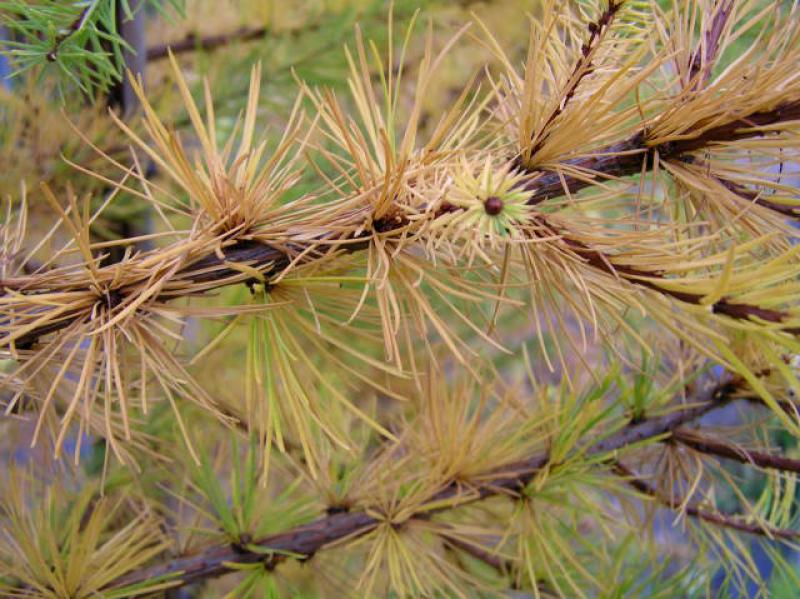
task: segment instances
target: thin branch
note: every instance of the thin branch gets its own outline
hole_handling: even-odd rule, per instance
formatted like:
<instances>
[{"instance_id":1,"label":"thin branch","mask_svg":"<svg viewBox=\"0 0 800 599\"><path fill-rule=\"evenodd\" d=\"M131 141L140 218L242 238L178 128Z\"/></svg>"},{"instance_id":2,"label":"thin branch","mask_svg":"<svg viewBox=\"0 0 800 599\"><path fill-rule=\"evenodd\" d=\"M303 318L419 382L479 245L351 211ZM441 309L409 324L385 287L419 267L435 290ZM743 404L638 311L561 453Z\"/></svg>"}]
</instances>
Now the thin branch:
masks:
<instances>
[{"instance_id":1,"label":"thin branch","mask_svg":"<svg viewBox=\"0 0 800 599\"><path fill-rule=\"evenodd\" d=\"M659 493L657 489L644 480L631 469L617 461L615 468L619 475L625 478L627 483L644 495L652 498L663 506L673 510L680 510L687 515L721 527L731 529L750 534L765 536L772 538L788 540L800 539L800 531L791 530L741 521L741 516L708 510L691 503L686 503L685 499L679 498L666 497Z\"/></svg>"},{"instance_id":2,"label":"thin branch","mask_svg":"<svg viewBox=\"0 0 800 599\"><path fill-rule=\"evenodd\" d=\"M231 32L206 36L200 36L193 32L186 35L182 40L154 46L147 49L146 54L148 60L155 61L167 58L170 52L174 55L197 51L212 51L236 43L243 43L264 38L270 31L269 27L265 26L257 27L241 27ZM281 30L281 33L291 36L297 36L317 32L321 27L321 22L315 22L310 24Z\"/></svg>"},{"instance_id":3,"label":"thin branch","mask_svg":"<svg viewBox=\"0 0 800 599\"><path fill-rule=\"evenodd\" d=\"M778 406L788 415L800 421L800 402L794 399L778 399L777 402ZM750 395L739 398L757 404L764 406L763 399L756 395L748 396ZM772 370L768 369L766 371L756 375L760 377L768 376Z\"/></svg>"},{"instance_id":4,"label":"thin branch","mask_svg":"<svg viewBox=\"0 0 800 599\"><path fill-rule=\"evenodd\" d=\"M694 89L700 89L706 86L711 77L713 65L718 55L722 35L733 11L733 0L719 0L715 3L714 14L708 29L704 32L703 41L694 51L690 64L690 80L694 81Z\"/></svg>"},{"instance_id":5,"label":"thin branch","mask_svg":"<svg viewBox=\"0 0 800 599\"><path fill-rule=\"evenodd\" d=\"M162 577L177 576L176 585L184 585L200 580L219 576L232 571L229 564L265 561L274 566L289 554L310 557L326 546L343 539L364 535L380 524L380 520L363 510L329 515L310 523L258 541L259 553L251 552L241 547L223 546L212 547L196 555L184 556L129 574L116 580L110 587L136 584ZM629 446L664 436L679 427L739 397L740 385L737 378L729 378L697 394L689 405L666 414L629 424L618 431L590 444L584 455L596 457L610 455ZM497 495L517 495L550 461L549 454L541 453L521 461L495 468L481 477L471 487L462 482L453 482L430 497L426 503L440 505L435 509L425 510L425 514L455 508Z\"/></svg>"},{"instance_id":6,"label":"thin branch","mask_svg":"<svg viewBox=\"0 0 800 599\"><path fill-rule=\"evenodd\" d=\"M747 115L743 115L705 130L702 129L713 121L701 121L696 124L697 130L702 132L696 135L650 148L658 151L661 159L673 159L690 152L694 152L712 146L717 143L731 142L763 135L761 131L753 131L754 128L766 127L782 123L800 120L800 100L796 100L782 103L769 110L757 111Z\"/></svg>"},{"instance_id":7,"label":"thin branch","mask_svg":"<svg viewBox=\"0 0 800 599\"><path fill-rule=\"evenodd\" d=\"M627 139L605 147L589 155L563 161L564 170L591 173L594 177L574 177L565 173L550 172L532 180L526 188L531 194L528 204L536 205L550 199L577 192L585 188L594 186L601 182L596 178L616 179L641 174L643 163L651 169L657 153L660 161L680 159L686 154L708 148L718 143L731 142L762 135L756 128L800 120L800 100L780 104L769 110L758 111L730 119L713 127L704 128L713 121L696 123L696 128L699 133L693 138L688 131L682 139L658 145L648 145L646 131L639 131ZM519 169L527 170L525 166L518 161Z\"/></svg>"},{"instance_id":8,"label":"thin branch","mask_svg":"<svg viewBox=\"0 0 800 599\"><path fill-rule=\"evenodd\" d=\"M445 543L453 548L464 552L476 559L483 562L495 570L502 576L507 576L513 573L518 567L512 559L504 558L485 546L464 541L456 537L440 533ZM544 592L554 596L559 595L549 585L547 582L541 579L537 579L535 583L540 593ZM514 585L512 588L517 589Z\"/></svg>"},{"instance_id":9,"label":"thin branch","mask_svg":"<svg viewBox=\"0 0 800 599\"><path fill-rule=\"evenodd\" d=\"M264 37L269 30L265 25L260 27L243 27L231 32L203 37L191 33L181 40L148 48L146 54L148 61L154 61L163 59L168 56L170 51L175 55L199 50L209 51L237 42L245 42L254 40Z\"/></svg>"},{"instance_id":10,"label":"thin branch","mask_svg":"<svg viewBox=\"0 0 800 599\"><path fill-rule=\"evenodd\" d=\"M571 238L565 233L561 238L575 253L585 259L589 265L614 276L618 276L635 285L649 289L691 305L702 305L705 295L675 290L662 286L658 282L662 277L656 273L637 269L630 266L613 264L614 257L588 246L582 242ZM755 319L770 323L780 324L790 319L790 315L780 310L765 308L755 305L733 302L723 298L714 303L709 305L712 313L725 315L733 319L749 321ZM787 327L782 330L792 335L800 335L800 327Z\"/></svg>"},{"instance_id":11,"label":"thin branch","mask_svg":"<svg viewBox=\"0 0 800 599\"><path fill-rule=\"evenodd\" d=\"M444 534L442 536L446 544L466 553L474 558L487 564L501 574L507 574L511 571L513 567L511 563L489 549L476 544L464 541L457 537Z\"/></svg>"},{"instance_id":12,"label":"thin branch","mask_svg":"<svg viewBox=\"0 0 800 599\"><path fill-rule=\"evenodd\" d=\"M783 204L777 203L764 198L761 193L720 177L714 177L718 182L731 192L744 200L769 209L789 217L796 218L800 217L800 206Z\"/></svg>"},{"instance_id":13,"label":"thin branch","mask_svg":"<svg viewBox=\"0 0 800 599\"><path fill-rule=\"evenodd\" d=\"M698 91L706 87L711 79L713 65L718 57L722 35L732 15L734 6L733 0L716 0L710 24L704 32L700 42L694 50L690 64L689 82L685 86L691 85L691 89ZM748 189L740 185L717 176L712 177L730 191L744 200L766 208L786 216L795 217L800 216L800 208L772 202L763 198L759 192Z\"/></svg>"},{"instance_id":14,"label":"thin branch","mask_svg":"<svg viewBox=\"0 0 800 599\"><path fill-rule=\"evenodd\" d=\"M553 123L571 101L584 78L593 72L592 57L603 36L607 32L625 1L619 1L611 0L595 21L590 22L588 26L589 38L581 45L581 55L578 59L567 81L567 85L560 95L562 99L545 121L540 130L539 137L529 154L531 158L539 151L546 142L550 134L550 129Z\"/></svg>"},{"instance_id":15,"label":"thin branch","mask_svg":"<svg viewBox=\"0 0 800 599\"><path fill-rule=\"evenodd\" d=\"M789 472L800 473L800 460L756 450L748 449L710 437L692 429L685 429L681 428L674 431L671 438L701 453L734 460L744 464L750 464L764 468Z\"/></svg>"}]
</instances>

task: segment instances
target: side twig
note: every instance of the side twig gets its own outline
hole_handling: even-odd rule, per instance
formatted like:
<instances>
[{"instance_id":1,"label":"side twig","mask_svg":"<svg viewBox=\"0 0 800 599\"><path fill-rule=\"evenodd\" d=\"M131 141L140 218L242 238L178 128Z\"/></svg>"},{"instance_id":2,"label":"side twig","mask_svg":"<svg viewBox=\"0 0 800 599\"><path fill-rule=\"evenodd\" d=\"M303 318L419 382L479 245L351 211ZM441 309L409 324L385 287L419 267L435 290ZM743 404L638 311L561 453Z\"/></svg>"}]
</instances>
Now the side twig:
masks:
<instances>
[{"instance_id":1,"label":"side twig","mask_svg":"<svg viewBox=\"0 0 800 599\"><path fill-rule=\"evenodd\" d=\"M701 453L720 457L764 468L789 472L800 473L800 460L756 450L748 449L719 440L694 430L681 428L673 432L672 438L677 441Z\"/></svg>"},{"instance_id":2,"label":"side twig","mask_svg":"<svg viewBox=\"0 0 800 599\"><path fill-rule=\"evenodd\" d=\"M511 563L489 549L473 543L469 543L453 536L443 535L443 538L446 544L465 553L486 564L501 574L506 574L510 572L512 568Z\"/></svg>"},{"instance_id":3,"label":"side twig","mask_svg":"<svg viewBox=\"0 0 800 599\"><path fill-rule=\"evenodd\" d=\"M533 158L546 142L550 134L550 130L554 122L565 109L576 93L583 79L593 72L592 57L604 34L609 29L625 0L619 1L611 0L595 21L589 23L588 27L589 37L581 46L581 54L576 63L567 82L566 87L559 96L563 99L552 111L541 127L538 139L530 151L529 156Z\"/></svg>"},{"instance_id":4,"label":"side twig","mask_svg":"<svg viewBox=\"0 0 800 599\"><path fill-rule=\"evenodd\" d=\"M708 510L691 503L687 504L683 498L666 497L631 469L618 461L614 468L619 475L625 478L628 484L644 495L653 499L665 507L674 510L680 509L688 516L725 528L751 534L786 540L800 539L800 531L780 528L742 521L741 516Z\"/></svg>"},{"instance_id":5,"label":"side twig","mask_svg":"<svg viewBox=\"0 0 800 599\"><path fill-rule=\"evenodd\" d=\"M170 51L175 55L199 50L208 51L237 42L245 42L259 39L265 36L268 30L265 26L251 28L243 27L231 32L203 37L192 33L181 40L148 48L146 54L148 61L156 61L166 58Z\"/></svg>"},{"instance_id":6,"label":"side twig","mask_svg":"<svg viewBox=\"0 0 800 599\"><path fill-rule=\"evenodd\" d=\"M703 42L694 50L690 64L690 78L696 90L705 87L711 78L713 65L718 55L722 35L733 11L734 4L732 0L718 0L715 4L713 15L711 22L703 35Z\"/></svg>"}]
</instances>

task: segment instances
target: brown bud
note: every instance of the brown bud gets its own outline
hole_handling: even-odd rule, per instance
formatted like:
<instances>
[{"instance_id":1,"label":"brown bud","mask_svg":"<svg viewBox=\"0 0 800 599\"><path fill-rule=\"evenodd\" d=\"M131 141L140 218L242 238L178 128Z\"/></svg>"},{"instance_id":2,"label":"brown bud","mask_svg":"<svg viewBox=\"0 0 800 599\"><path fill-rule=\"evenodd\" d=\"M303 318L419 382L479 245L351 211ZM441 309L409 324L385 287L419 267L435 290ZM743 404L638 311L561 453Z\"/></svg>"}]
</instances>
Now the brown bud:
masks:
<instances>
[{"instance_id":1,"label":"brown bud","mask_svg":"<svg viewBox=\"0 0 800 599\"><path fill-rule=\"evenodd\" d=\"M484 202L484 207L486 214L491 216L495 216L501 213L503 209L504 205L502 199L496 196L489 196Z\"/></svg>"}]
</instances>

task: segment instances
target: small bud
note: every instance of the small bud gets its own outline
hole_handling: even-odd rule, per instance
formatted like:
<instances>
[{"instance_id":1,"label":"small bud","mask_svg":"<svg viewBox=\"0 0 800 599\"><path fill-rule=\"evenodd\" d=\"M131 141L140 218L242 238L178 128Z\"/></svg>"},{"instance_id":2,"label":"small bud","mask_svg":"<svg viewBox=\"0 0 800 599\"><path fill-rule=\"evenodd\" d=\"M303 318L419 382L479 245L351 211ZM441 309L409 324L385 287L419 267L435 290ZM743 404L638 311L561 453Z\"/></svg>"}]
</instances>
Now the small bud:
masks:
<instances>
[{"instance_id":1,"label":"small bud","mask_svg":"<svg viewBox=\"0 0 800 599\"><path fill-rule=\"evenodd\" d=\"M484 202L484 207L486 214L491 216L495 216L501 213L503 209L504 205L503 200L496 196L489 196Z\"/></svg>"}]
</instances>

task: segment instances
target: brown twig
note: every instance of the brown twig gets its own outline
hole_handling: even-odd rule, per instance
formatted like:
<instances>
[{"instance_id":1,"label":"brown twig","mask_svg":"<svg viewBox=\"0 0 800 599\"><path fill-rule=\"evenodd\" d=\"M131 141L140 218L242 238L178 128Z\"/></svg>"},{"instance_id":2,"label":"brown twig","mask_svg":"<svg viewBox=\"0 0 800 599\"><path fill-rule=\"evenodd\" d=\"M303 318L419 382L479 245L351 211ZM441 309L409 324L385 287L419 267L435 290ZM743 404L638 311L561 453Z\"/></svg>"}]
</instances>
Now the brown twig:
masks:
<instances>
[{"instance_id":1,"label":"brown twig","mask_svg":"<svg viewBox=\"0 0 800 599\"><path fill-rule=\"evenodd\" d=\"M747 188L734 182L718 177L714 177L718 182L731 192L744 200L766 208L786 216L794 218L800 217L800 206L782 204L765 199L760 192L753 190Z\"/></svg>"},{"instance_id":2,"label":"brown twig","mask_svg":"<svg viewBox=\"0 0 800 599\"><path fill-rule=\"evenodd\" d=\"M643 163L648 169L652 166L656 153L661 161L679 159L686 154L711 147L716 143L730 142L760 135L754 128L800 120L800 100L780 104L770 110L759 111L733 118L704 130L709 123L701 121L696 124L698 135L659 145L648 145L646 133L641 131L622 141L598 150L590 155L563 161L564 170L573 170L593 175L579 178L565 173L549 172L531 180L526 187L531 194L528 204L537 205L547 200L573 193L598 184L598 178L615 179L641 174ZM520 168L526 170L523 164L519 164Z\"/></svg>"},{"instance_id":3,"label":"brown twig","mask_svg":"<svg viewBox=\"0 0 800 599\"><path fill-rule=\"evenodd\" d=\"M614 257L592 248L577 240L571 238L566 234L561 238L576 254L585 259L588 264L597 269L622 278L631 283L657 292L661 294L691 305L701 305L705 296L701 294L674 290L663 286L658 283L658 279L663 278L656 273L640 270L627 265L614 265ZM716 314L723 314L735 320L751 320L756 319L765 322L779 324L786 321L791 317L786 313L779 310L759 307L755 305L733 302L723 298L709 305L710 310ZM800 335L800 327L785 327L784 332L794 335Z\"/></svg>"},{"instance_id":4,"label":"brown twig","mask_svg":"<svg viewBox=\"0 0 800 599\"><path fill-rule=\"evenodd\" d=\"M690 79L695 90L705 87L710 79L713 65L718 54L722 34L733 10L733 0L718 0L715 4L715 11L711 23L703 36L703 43L696 48L690 62Z\"/></svg>"},{"instance_id":5,"label":"brown twig","mask_svg":"<svg viewBox=\"0 0 800 599\"><path fill-rule=\"evenodd\" d=\"M741 516L709 510L687 502L682 498L665 497L655 488L643 479L631 469L617 461L614 468L620 476L625 478L626 482L642 494L650 497L662 505L673 510L680 510L688 516L711 523L717 526L751 534L786 540L800 539L800 531L780 528L765 525L743 522Z\"/></svg>"},{"instance_id":6,"label":"brown twig","mask_svg":"<svg viewBox=\"0 0 800 599\"><path fill-rule=\"evenodd\" d=\"M255 553L240 547L220 546L210 548L196 555L184 556L129 574L116 580L110 587L132 585L157 578L177 576L176 585L183 585L203 579L219 576L231 571L230 564L266 561L273 567L288 554L310 557L326 546L343 539L364 535L380 524L380 520L362 511L353 511L345 513L335 513L289 531L261 539L255 543L261 551ZM619 431L589 445L585 455L598 457L610 455L629 446L666 435L680 426L736 399L740 384L737 379L731 378L710 387L697 395L689 406L665 414L627 425ZM448 507L425 511L426 515L472 503L493 496L518 494L550 460L546 452L521 461L498 467L482 476L469 488L464 482L453 482L430 497L427 504L450 502Z\"/></svg>"},{"instance_id":7,"label":"brown twig","mask_svg":"<svg viewBox=\"0 0 800 599\"><path fill-rule=\"evenodd\" d=\"M191 33L181 40L148 48L146 54L148 60L154 61L166 58L170 51L175 55L198 50L209 51L236 42L245 42L254 40L264 37L269 29L264 26L259 27L243 27L231 32L203 37Z\"/></svg>"},{"instance_id":8,"label":"brown twig","mask_svg":"<svg viewBox=\"0 0 800 599\"><path fill-rule=\"evenodd\" d=\"M796 100L782 103L769 110L757 111L747 115L742 115L704 130L703 129L713 121L706 122L700 121L695 126L701 133L693 137L689 137L651 148L658 151L662 159L673 159L690 152L694 152L712 146L716 143L732 142L763 134L758 131L753 131L754 128L765 127L781 123L800 120L800 100Z\"/></svg>"},{"instance_id":9,"label":"brown twig","mask_svg":"<svg viewBox=\"0 0 800 599\"><path fill-rule=\"evenodd\" d=\"M447 545L449 545L485 563L497 571L501 574L508 574L512 568L512 564L497 554L488 549L473 543L469 543L456 537L444 534L443 537Z\"/></svg>"},{"instance_id":10,"label":"brown twig","mask_svg":"<svg viewBox=\"0 0 800 599\"><path fill-rule=\"evenodd\" d=\"M733 0L716 0L713 16L710 24L703 34L702 42L695 48L690 63L689 81L685 85L690 86L694 91L698 91L706 87L711 78L713 63L717 59L722 35L733 11ZM713 178L733 193L747 201L787 216L794 217L800 216L800 208L776 203L763 198L759 193L732 182L719 177Z\"/></svg>"},{"instance_id":11,"label":"brown twig","mask_svg":"<svg viewBox=\"0 0 800 599\"><path fill-rule=\"evenodd\" d=\"M596 20L589 23L588 27L589 37L581 47L581 55L578 59L567 81L567 86L560 95L562 99L550 114L541 127L539 137L529 153L529 157L533 157L542 148L550 134L550 128L559 115L564 111L574 96L583 79L593 72L592 57L597 45L610 26L624 3L624 0L618 1L610 0L606 9L602 11Z\"/></svg>"},{"instance_id":12,"label":"brown twig","mask_svg":"<svg viewBox=\"0 0 800 599\"><path fill-rule=\"evenodd\" d=\"M800 402L794 399L778 399L776 401L779 407L788 415L800 421ZM756 395L748 395L740 398L740 399L761 405L763 405L763 399ZM756 376L768 376L770 371L766 371L763 375L760 374Z\"/></svg>"},{"instance_id":13,"label":"brown twig","mask_svg":"<svg viewBox=\"0 0 800 599\"><path fill-rule=\"evenodd\" d=\"M489 548L476 544L467 542L455 537L444 534L442 536L445 543L453 548L464 552L478 560L483 562L498 572L498 574L505 576L512 574L515 569L515 564L513 560L504 558L494 552ZM538 578L535 583L540 593L544 592L554 596L559 594L552 588L547 581ZM512 586L513 590L518 587Z\"/></svg>"},{"instance_id":14,"label":"brown twig","mask_svg":"<svg viewBox=\"0 0 800 599\"><path fill-rule=\"evenodd\" d=\"M679 428L673 432L672 438L677 441L701 453L712 455L737 461L744 464L750 464L764 468L789 472L800 473L800 460L756 450L748 449L716 439L692 429Z\"/></svg>"}]
</instances>

